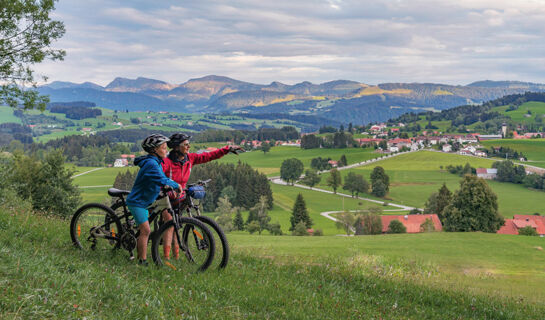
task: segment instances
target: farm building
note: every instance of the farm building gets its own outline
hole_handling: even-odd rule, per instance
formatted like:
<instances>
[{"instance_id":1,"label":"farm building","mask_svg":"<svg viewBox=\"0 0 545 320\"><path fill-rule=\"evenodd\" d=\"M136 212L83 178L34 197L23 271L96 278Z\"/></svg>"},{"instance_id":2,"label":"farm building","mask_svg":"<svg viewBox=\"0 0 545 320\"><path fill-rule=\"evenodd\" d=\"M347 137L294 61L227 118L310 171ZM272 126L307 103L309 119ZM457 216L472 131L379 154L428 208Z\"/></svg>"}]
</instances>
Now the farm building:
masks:
<instances>
[{"instance_id":1,"label":"farm building","mask_svg":"<svg viewBox=\"0 0 545 320\"><path fill-rule=\"evenodd\" d=\"M495 168L477 168L476 171L477 177L490 180L495 179L497 175L497 169Z\"/></svg>"},{"instance_id":2,"label":"farm building","mask_svg":"<svg viewBox=\"0 0 545 320\"><path fill-rule=\"evenodd\" d=\"M535 229L539 235L545 235L545 217L541 216L531 215L514 215L513 219L505 219L505 224L496 232L499 234L508 234L517 235L519 229L529 226Z\"/></svg>"},{"instance_id":3,"label":"farm building","mask_svg":"<svg viewBox=\"0 0 545 320\"><path fill-rule=\"evenodd\" d=\"M413 214L411 215L385 215L381 216L382 224L382 232L385 233L388 231L388 227L391 221L396 220L400 221L406 228L408 233L421 233L421 225L427 220L425 219L430 219L433 223L435 231L442 231L442 225L437 215L438 214Z\"/></svg>"}]
</instances>

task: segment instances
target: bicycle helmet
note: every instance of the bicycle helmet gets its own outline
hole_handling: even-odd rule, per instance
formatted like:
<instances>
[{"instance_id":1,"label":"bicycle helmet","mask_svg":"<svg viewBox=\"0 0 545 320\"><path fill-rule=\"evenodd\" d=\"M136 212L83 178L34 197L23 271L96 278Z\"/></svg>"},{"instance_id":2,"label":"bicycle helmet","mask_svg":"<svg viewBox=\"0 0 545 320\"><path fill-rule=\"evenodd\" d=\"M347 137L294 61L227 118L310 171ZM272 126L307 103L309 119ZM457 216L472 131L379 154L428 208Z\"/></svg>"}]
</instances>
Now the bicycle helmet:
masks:
<instances>
[{"instance_id":1,"label":"bicycle helmet","mask_svg":"<svg viewBox=\"0 0 545 320\"><path fill-rule=\"evenodd\" d=\"M141 145L144 150L149 153L153 152L157 147L166 142L168 143L170 139L165 136L161 134L153 134L144 139Z\"/></svg>"},{"instance_id":2,"label":"bicycle helmet","mask_svg":"<svg viewBox=\"0 0 545 320\"><path fill-rule=\"evenodd\" d=\"M182 143L183 141L188 140L192 137L183 133L176 133L172 135L171 135L169 139L171 140L168 142L167 143L168 147L172 149L176 147Z\"/></svg>"}]
</instances>

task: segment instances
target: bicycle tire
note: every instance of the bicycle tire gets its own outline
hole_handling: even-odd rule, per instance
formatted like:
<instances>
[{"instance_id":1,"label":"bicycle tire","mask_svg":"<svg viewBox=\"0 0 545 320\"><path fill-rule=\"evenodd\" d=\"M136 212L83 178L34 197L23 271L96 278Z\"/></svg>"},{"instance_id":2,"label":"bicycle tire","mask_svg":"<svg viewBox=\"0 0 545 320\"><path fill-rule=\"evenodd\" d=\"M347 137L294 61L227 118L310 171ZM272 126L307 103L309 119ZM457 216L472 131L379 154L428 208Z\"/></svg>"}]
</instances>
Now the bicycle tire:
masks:
<instances>
[{"instance_id":1,"label":"bicycle tire","mask_svg":"<svg viewBox=\"0 0 545 320\"><path fill-rule=\"evenodd\" d=\"M217 269L222 269L226 267L228 263L230 255L230 250L226 235L216 221L209 217L205 216L195 216L194 218L204 223L211 228L210 230L214 232L218 235L222 249L221 255L222 254L220 262ZM218 252L219 248L215 239L216 247L216 251L215 256Z\"/></svg>"},{"instance_id":2,"label":"bicycle tire","mask_svg":"<svg viewBox=\"0 0 545 320\"><path fill-rule=\"evenodd\" d=\"M120 243L118 237L122 231L120 221L112 210L107 206L97 203L89 203L79 208L74 214L71 220L70 227L70 233L72 241L75 247L84 250L88 249L93 250L97 250L97 245L99 239L103 238L100 242L99 248L104 248L115 249L120 247ZM114 239L106 239L105 236L110 237Z\"/></svg>"},{"instance_id":3,"label":"bicycle tire","mask_svg":"<svg viewBox=\"0 0 545 320\"><path fill-rule=\"evenodd\" d=\"M166 259L162 256L161 250L164 236L168 230L174 229L174 221L172 220L165 222L154 236L152 240L152 257L154 262L159 266L167 265L174 270L186 270L190 272L202 272L209 268L214 258L215 250L215 246L214 237L211 232L204 223L196 219L188 217L180 217L178 221L180 226L178 233L182 246L186 249L180 248L180 258ZM184 255L189 261L183 259ZM172 239L176 239L174 233Z\"/></svg>"}]
</instances>

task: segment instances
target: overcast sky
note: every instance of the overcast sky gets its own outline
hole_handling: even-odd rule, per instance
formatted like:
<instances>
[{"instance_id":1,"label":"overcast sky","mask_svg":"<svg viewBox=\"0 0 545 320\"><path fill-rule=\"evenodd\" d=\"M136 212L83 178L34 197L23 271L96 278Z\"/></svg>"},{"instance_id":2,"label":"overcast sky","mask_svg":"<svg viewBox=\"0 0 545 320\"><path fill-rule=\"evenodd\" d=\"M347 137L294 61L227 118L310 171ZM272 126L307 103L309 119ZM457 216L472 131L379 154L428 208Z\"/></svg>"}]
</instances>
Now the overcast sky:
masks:
<instances>
[{"instance_id":1,"label":"overcast sky","mask_svg":"<svg viewBox=\"0 0 545 320\"><path fill-rule=\"evenodd\" d=\"M370 84L389 82L429 82L464 85L478 80L515 80L545 83L545 0L454 0L450 1L432 0L278 0L272 1L250 0L217 1L83 0L59 0L53 17L64 22L67 30L66 35L54 45L67 51L65 61L47 62L35 67L38 72L54 80L78 82L91 81L104 86L117 77L148 77L177 84L210 74L227 76L240 80L264 84L276 81L292 84L303 81L318 83L340 79L352 80Z\"/></svg>"}]
</instances>

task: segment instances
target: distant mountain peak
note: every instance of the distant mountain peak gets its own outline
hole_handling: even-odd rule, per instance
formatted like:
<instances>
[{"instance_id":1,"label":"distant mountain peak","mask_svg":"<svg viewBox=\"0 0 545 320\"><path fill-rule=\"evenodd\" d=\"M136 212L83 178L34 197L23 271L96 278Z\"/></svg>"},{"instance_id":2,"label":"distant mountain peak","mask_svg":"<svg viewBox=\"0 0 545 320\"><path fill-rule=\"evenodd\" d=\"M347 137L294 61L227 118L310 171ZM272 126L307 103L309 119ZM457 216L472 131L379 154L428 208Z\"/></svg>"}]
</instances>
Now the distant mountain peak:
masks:
<instances>
[{"instance_id":1,"label":"distant mountain peak","mask_svg":"<svg viewBox=\"0 0 545 320\"><path fill-rule=\"evenodd\" d=\"M175 87L175 86L163 81L149 78L141 77L134 79L125 78L121 77L117 77L105 87L107 91L124 92L138 92L146 90L157 90L161 91L170 90Z\"/></svg>"}]
</instances>

